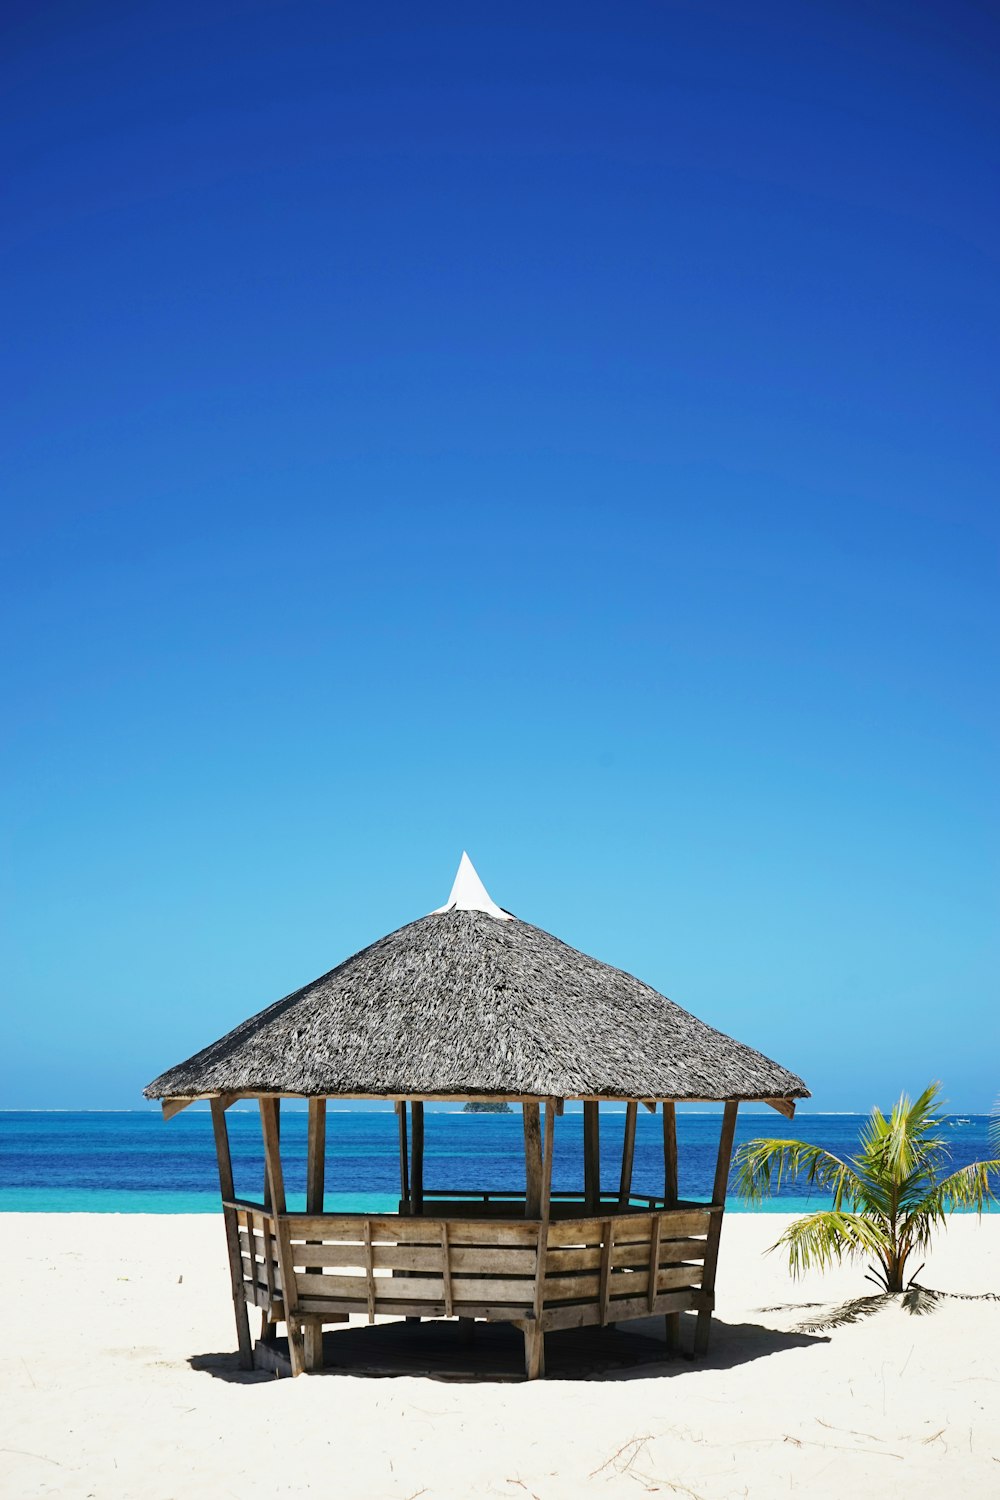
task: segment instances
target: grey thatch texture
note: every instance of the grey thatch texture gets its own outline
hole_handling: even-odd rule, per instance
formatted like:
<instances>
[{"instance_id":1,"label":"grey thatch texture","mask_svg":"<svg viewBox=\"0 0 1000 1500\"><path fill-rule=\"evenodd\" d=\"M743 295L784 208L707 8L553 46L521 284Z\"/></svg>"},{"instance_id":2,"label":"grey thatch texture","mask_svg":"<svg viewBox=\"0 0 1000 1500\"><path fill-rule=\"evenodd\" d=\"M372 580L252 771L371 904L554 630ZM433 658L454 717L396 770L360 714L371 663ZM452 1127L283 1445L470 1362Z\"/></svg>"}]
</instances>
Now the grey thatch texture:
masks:
<instances>
[{"instance_id":1,"label":"grey thatch texture","mask_svg":"<svg viewBox=\"0 0 1000 1500\"><path fill-rule=\"evenodd\" d=\"M631 975L586 956L542 930L518 920L499 920L480 911L450 910L411 922L351 957L325 975L240 1024L231 1032L157 1078L145 1090L146 1097L193 1096L222 1092L272 1092L314 1095L526 1095L567 1097L753 1099L767 1097L809 1097L802 1080L754 1050L709 1027Z\"/></svg>"}]
</instances>

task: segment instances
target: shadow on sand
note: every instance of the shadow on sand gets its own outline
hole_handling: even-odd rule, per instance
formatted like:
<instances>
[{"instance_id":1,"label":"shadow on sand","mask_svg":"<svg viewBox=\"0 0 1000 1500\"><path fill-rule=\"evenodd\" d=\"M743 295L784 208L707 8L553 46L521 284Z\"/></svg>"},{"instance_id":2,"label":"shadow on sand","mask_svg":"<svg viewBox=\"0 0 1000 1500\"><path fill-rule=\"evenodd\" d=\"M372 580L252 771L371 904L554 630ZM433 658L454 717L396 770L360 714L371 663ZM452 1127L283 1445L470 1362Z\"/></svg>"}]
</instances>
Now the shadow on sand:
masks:
<instances>
[{"instance_id":1,"label":"shadow on sand","mask_svg":"<svg viewBox=\"0 0 1000 1500\"><path fill-rule=\"evenodd\" d=\"M325 1374L365 1376L416 1376L455 1381L512 1381L525 1379L523 1335L509 1325L477 1323L471 1338L455 1321L425 1320L417 1326L403 1321L331 1331L324 1335ZM670 1354L665 1345L663 1319L653 1317L617 1327L566 1330L546 1335L546 1378L568 1380L661 1378L702 1369L728 1369L789 1349L829 1342L828 1338L806 1330L782 1331L751 1323L733 1324L713 1318L710 1354L695 1363L686 1354ZM248 1383L275 1378L271 1371L241 1371L235 1353L210 1353L190 1357L191 1368L234 1383ZM694 1318L682 1317L681 1349L691 1348ZM287 1340L278 1339L272 1349L287 1360Z\"/></svg>"},{"instance_id":2,"label":"shadow on sand","mask_svg":"<svg viewBox=\"0 0 1000 1500\"><path fill-rule=\"evenodd\" d=\"M830 1330L857 1323L890 1307L897 1306L912 1316L924 1316L933 1312L941 1302L950 1300L969 1301L1000 1301L1000 1294L991 1293L971 1294L941 1292L914 1284L902 1293L876 1293L860 1296L835 1305L815 1303L786 1303L759 1309L764 1313L805 1311L807 1315L794 1324L797 1333L824 1333Z\"/></svg>"}]
</instances>

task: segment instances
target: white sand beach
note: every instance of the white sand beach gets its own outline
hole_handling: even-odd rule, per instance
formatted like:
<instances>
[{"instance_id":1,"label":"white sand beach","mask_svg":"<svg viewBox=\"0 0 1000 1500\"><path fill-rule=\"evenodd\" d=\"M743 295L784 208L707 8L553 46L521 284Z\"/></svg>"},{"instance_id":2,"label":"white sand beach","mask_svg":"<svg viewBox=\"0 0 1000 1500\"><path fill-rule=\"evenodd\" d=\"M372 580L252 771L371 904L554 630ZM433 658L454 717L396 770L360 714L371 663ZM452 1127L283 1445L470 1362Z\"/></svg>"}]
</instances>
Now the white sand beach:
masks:
<instances>
[{"instance_id":1,"label":"white sand beach","mask_svg":"<svg viewBox=\"0 0 1000 1500\"><path fill-rule=\"evenodd\" d=\"M870 1290L859 1268L793 1283L778 1258L760 1256L786 1222L778 1216L730 1215L724 1227L712 1351L702 1365L675 1359L584 1380L460 1383L407 1376L381 1379L331 1373L292 1380L237 1370L222 1216L7 1215L2 1218L8 1290L0 1367L0 1492L17 1500L50 1495L79 1500L330 1495L388 1500L661 1495L764 1500L790 1492L824 1496L993 1497L1000 1487L1000 1301L943 1299L919 1317L891 1305L857 1322L809 1333L795 1331L804 1319ZM944 1293L1000 1293L1000 1218L962 1217L942 1237L919 1281Z\"/></svg>"}]
</instances>

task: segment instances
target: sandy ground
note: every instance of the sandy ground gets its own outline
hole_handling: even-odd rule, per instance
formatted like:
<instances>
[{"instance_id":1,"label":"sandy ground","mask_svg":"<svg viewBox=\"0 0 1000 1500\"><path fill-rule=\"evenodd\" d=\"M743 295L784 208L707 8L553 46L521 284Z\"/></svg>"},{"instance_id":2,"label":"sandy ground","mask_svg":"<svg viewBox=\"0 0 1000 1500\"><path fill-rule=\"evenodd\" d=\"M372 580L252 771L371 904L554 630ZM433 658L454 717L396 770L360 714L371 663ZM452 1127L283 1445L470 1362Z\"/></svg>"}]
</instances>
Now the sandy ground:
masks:
<instances>
[{"instance_id":1,"label":"sandy ground","mask_svg":"<svg viewBox=\"0 0 1000 1500\"><path fill-rule=\"evenodd\" d=\"M943 1299L921 1316L891 1305L855 1322L815 1332L796 1331L804 1320L870 1290L857 1269L793 1284L778 1259L760 1256L785 1222L774 1216L730 1215L725 1225L712 1353L703 1365L674 1360L600 1378L512 1384L330 1375L281 1380L259 1373L240 1377L233 1358L202 1361L235 1348L222 1223L212 1217L6 1215L0 1217L7 1290L0 1370L0 1492L11 1500L42 1496L183 1500L204 1496L361 1496L388 1500L667 1495L768 1499L788 1493L843 1497L1000 1497L1000 1301ZM955 1220L919 1280L928 1287L962 1294L1000 1293L1000 1216Z\"/></svg>"}]
</instances>

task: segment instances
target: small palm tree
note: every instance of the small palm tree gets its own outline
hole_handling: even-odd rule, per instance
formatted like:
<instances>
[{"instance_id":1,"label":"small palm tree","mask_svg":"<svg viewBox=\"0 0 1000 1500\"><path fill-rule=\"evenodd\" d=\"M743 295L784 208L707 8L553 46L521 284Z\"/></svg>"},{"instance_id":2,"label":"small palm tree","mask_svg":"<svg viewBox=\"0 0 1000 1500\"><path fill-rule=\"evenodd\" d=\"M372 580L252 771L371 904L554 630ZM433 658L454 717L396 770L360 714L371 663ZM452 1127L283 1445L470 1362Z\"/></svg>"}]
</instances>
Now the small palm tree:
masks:
<instances>
[{"instance_id":1,"label":"small palm tree","mask_svg":"<svg viewBox=\"0 0 1000 1500\"><path fill-rule=\"evenodd\" d=\"M906 1267L912 1255L928 1251L934 1229L945 1224L953 1208L983 1209L994 1198L989 1179L1000 1172L1000 1160L980 1161L947 1173L950 1157L942 1132L942 1106L939 1084L930 1084L914 1103L903 1093L887 1118L876 1108L861 1133L859 1154L845 1162L822 1148L797 1141L758 1139L741 1146L735 1161L738 1191L754 1203L778 1188L784 1177L804 1178L810 1186L833 1193L833 1207L795 1220L771 1248L787 1247L791 1274L798 1275L812 1268L824 1269L845 1259L873 1259L867 1276L891 1294L902 1292L911 1286L922 1265L906 1280Z\"/></svg>"}]
</instances>

